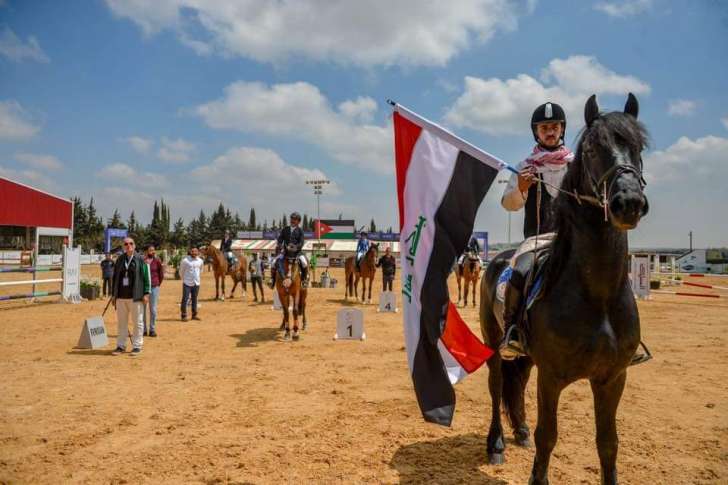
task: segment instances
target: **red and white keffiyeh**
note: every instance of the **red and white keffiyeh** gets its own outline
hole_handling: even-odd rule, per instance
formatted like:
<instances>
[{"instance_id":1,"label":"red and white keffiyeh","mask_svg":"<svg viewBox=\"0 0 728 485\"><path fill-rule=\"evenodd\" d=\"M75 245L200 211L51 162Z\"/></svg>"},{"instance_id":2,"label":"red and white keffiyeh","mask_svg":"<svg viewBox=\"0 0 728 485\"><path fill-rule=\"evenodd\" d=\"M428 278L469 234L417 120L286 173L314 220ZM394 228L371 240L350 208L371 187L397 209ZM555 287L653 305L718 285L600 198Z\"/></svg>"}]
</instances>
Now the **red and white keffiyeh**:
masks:
<instances>
[{"instance_id":1,"label":"red and white keffiyeh","mask_svg":"<svg viewBox=\"0 0 728 485\"><path fill-rule=\"evenodd\" d=\"M563 145L555 150L551 151L545 149L539 145L536 145L533 150L532 154L525 159L525 164L537 167L542 167L546 165L560 166L571 162L574 158L574 154L570 149Z\"/></svg>"}]
</instances>

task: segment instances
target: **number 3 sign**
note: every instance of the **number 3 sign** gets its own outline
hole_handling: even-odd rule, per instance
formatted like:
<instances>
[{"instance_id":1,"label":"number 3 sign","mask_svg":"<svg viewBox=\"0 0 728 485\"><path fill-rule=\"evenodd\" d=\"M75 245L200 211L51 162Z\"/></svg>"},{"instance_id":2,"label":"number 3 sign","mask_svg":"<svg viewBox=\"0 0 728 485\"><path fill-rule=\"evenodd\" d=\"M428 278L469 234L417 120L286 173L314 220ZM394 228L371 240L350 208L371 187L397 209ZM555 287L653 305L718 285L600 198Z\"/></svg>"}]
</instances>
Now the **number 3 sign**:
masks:
<instances>
[{"instance_id":1,"label":"number 3 sign","mask_svg":"<svg viewBox=\"0 0 728 485\"><path fill-rule=\"evenodd\" d=\"M363 314L361 310L354 308L345 308L337 311L337 330L334 339L366 340L366 335L364 331Z\"/></svg>"}]
</instances>

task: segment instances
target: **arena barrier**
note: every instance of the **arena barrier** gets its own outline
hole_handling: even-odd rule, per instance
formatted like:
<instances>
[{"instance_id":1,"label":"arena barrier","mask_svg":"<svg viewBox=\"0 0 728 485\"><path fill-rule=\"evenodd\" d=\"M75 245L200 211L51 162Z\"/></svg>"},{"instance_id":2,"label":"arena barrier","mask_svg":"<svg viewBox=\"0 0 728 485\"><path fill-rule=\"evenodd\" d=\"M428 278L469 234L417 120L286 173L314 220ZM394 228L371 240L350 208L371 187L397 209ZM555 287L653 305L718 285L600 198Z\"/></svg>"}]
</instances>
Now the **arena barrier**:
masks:
<instances>
[{"instance_id":1,"label":"arena barrier","mask_svg":"<svg viewBox=\"0 0 728 485\"><path fill-rule=\"evenodd\" d=\"M709 289L723 290L724 291L728 290L728 287L718 286L707 284L684 281L683 284L689 286L704 288Z\"/></svg>"},{"instance_id":2,"label":"arena barrier","mask_svg":"<svg viewBox=\"0 0 728 485\"><path fill-rule=\"evenodd\" d=\"M680 296L702 297L711 298L725 298L725 296L718 295L714 294L702 293L677 292L661 290L652 290L653 293L670 294Z\"/></svg>"},{"instance_id":3,"label":"arena barrier","mask_svg":"<svg viewBox=\"0 0 728 485\"><path fill-rule=\"evenodd\" d=\"M32 285L32 289L31 293L24 293L8 295L0 295L0 301L35 298L39 297L59 295L63 297L64 301L78 304L81 300L80 293L80 259L81 247L69 248L64 245L63 252L63 262L62 266L37 267L24 267L1 268L0 273L32 273L34 279L28 280L0 282L0 287L7 286ZM48 283L61 283L61 289L58 291L36 291L35 286L39 284L46 284ZM40 272L57 271L62 270L62 278L36 279L36 274Z\"/></svg>"}]
</instances>

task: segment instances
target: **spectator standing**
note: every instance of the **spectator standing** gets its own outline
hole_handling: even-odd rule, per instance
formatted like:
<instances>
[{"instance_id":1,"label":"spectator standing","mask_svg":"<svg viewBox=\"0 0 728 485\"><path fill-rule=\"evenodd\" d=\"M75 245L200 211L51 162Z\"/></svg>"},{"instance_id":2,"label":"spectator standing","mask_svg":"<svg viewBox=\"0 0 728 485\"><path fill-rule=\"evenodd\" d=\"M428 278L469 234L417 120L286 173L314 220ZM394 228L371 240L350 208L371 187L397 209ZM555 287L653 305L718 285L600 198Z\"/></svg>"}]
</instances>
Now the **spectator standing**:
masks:
<instances>
[{"instance_id":1,"label":"spectator standing","mask_svg":"<svg viewBox=\"0 0 728 485\"><path fill-rule=\"evenodd\" d=\"M156 326L157 311L161 285L164 279L164 266L160 258L156 256L155 245L150 245L147 249L145 257L145 262L149 267L151 285L151 289L149 299L149 303L144 305L143 313L144 331L144 336L157 337ZM149 319L147 319L147 308L149 311Z\"/></svg>"},{"instance_id":2,"label":"spectator standing","mask_svg":"<svg viewBox=\"0 0 728 485\"><path fill-rule=\"evenodd\" d=\"M204 262L199 256L199 248L193 247L188 255L180 262L180 273L183 284L183 292L181 306L181 321L187 321L187 304L191 296L192 312L192 320L199 320L197 309L197 303L200 285L200 277Z\"/></svg>"},{"instance_id":3,"label":"spectator standing","mask_svg":"<svg viewBox=\"0 0 728 485\"><path fill-rule=\"evenodd\" d=\"M119 355L125 352L128 335L128 324L130 319L134 327L132 341L132 357L141 354L143 342L143 322L141 318L142 304L148 302L151 284L148 267L140 255L135 252L135 244L133 239L128 237L124 239L124 253L116 259L112 281L112 301L116 310L118 326L117 337L117 346L111 355Z\"/></svg>"},{"instance_id":4,"label":"spectator standing","mask_svg":"<svg viewBox=\"0 0 728 485\"><path fill-rule=\"evenodd\" d=\"M260 289L261 299L261 303L265 302L263 286L263 277L265 270L265 264L263 260L258 257L258 253L253 253L252 258L249 264L249 268L254 295L254 301L258 302L256 287Z\"/></svg>"},{"instance_id":5,"label":"spectator standing","mask_svg":"<svg viewBox=\"0 0 728 485\"><path fill-rule=\"evenodd\" d=\"M103 284L103 296L105 297L112 294L112 281L114 273L114 262L111 257L111 253L106 253L105 258L100 262Z\"/></svg>"},{"instance_id":6,"label":"spectator standing","mask_svg":"<svg viewBox=\"0 0 728 485\"><path fill-rule=\"evenodd\" d=\"M392 286L396 271L396 260L391 254L391 249L388 245L385 250L385 254L381 256L376 266L382 268L383 282L383 291L392 291Z\"/></svg>"}]
</instances>

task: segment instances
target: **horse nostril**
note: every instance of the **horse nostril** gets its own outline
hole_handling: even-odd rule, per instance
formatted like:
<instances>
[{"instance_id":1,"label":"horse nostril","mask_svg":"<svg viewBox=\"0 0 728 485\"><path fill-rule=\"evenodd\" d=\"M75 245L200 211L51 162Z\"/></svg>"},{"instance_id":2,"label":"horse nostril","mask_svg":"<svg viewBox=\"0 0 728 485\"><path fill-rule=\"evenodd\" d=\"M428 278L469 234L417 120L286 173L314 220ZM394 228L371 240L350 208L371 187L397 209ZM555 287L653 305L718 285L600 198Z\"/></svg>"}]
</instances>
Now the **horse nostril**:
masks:
<instances>
[{"instance_id":1,"label":"horse nostril","mask_svg":"<svg viewBox=\"0 0 728 485\"><path fill-rule=\"evenodd\" d=\"M643 197L643 201L641 213L641 217L644 217L649 211L649 203L647 198L645 197Z\"/></svg>"}]
</instances>

